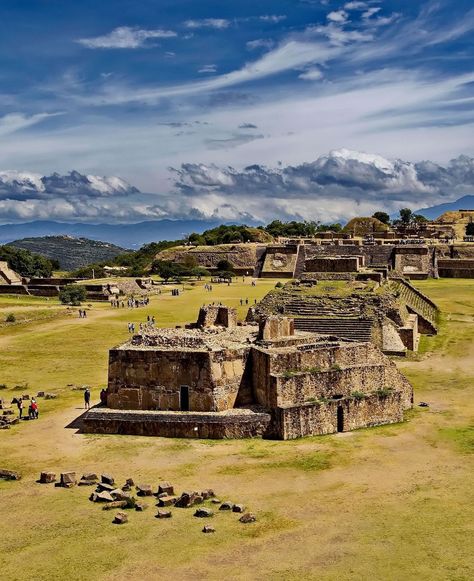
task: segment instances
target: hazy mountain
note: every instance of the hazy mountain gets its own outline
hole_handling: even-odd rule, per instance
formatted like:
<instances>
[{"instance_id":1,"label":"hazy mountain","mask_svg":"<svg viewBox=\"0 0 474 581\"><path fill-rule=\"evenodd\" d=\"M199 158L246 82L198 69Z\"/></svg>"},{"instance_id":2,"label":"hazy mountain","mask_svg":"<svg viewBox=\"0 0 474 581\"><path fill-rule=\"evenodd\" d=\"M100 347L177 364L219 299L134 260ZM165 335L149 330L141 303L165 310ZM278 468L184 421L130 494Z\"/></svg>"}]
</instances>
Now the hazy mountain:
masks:
<instances>
[{"instance_id":1,"label":"hazy mountain","mask_svg":"<svg viewBox=\"0 0 474 581\"><path fill-rule=\"evenodd\" d=\"M96 224L66 223L51 221L38 221L16 224L8 224L0 225L0 245L16 240L26 238L50 236L72 236L78 238L87 238L93 240L103 240L121 247L136 249L146 243L154 241L182 239L184 235L194 232L200 233L206 230L220 225L223 221L181 220L158 220L127 224Z\"/></svg>"},{"instance_id":2,"label":"hazy mountain","mask_svg":"<svg viewBox=\"0 0 474 581\"><path fill-rule=\"evenodd\" d=\"M474 210L474 195L466 195L451 203L446 203L434 206L427 208L423 208L416 211L416 213L423 214L427 219L433 220L437 218L444 213L448 211L465 210Z\"/></svg>"},{"instance_id":3,"label":"hazy mountain","mask_svg":"<svg viewBox=\"0 0 474 581\"><path fill-rule=\"evenodd\" d=\"M74 270L78 268L89 264L111 260L125 251L125 249L110 243L82 238L77 238L65 235L60 236L53 236L26 238L8 243L11 246L26 249L30 251L58 261L62 269L67 270Z\"/></svg>"}]
</instances>

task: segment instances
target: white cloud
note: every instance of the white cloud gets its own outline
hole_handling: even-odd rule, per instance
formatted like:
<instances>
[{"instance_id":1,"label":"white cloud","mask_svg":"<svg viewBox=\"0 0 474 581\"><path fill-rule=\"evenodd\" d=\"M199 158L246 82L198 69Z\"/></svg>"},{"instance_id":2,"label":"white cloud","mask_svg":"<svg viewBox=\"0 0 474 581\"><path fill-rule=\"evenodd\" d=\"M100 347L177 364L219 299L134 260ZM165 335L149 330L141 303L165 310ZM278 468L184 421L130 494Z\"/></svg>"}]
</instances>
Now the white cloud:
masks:
<instances>
[{"instance_id":1,"label":"white cloud","mask_svg":"<svg viewBox=\"0 0 474 581\"><path fill-rule=\"evenodd\" d=\"M249 50L254 50L262 48L264 49L268 49L272 48L275 44L273 40L269 39L257 39L252 41L248 41L246 44L246 48Z\"/></svg>"},{"instance_id":2,"label":"white cloud","mask_svg":"<svg viewBox=\"0 0 474 581\"><path fill-rule=\"evenodd\" d=\"M372 7L362 13L362 18L367 19L371 18L371 17L379 12L380 12L381 8L379 7Z\"/></svg>"},{"instance_id":3,"label":"white cloud","mask_svg":"<svg viewBox=\"0 0 474 581\"><path fill-rule=\"evenodd\" d=\"M274 23L278 23L286 19L286 15L263 15L259 17L259 21L260 20L264 22Z\"/></svg>"},{"instance_id":4,"label":"white cloud","mask_svg":"<svg viewBox=\"0 0 474 581\"><path fill-rule=\"evenodd\" d=\"M198 71L198 73L215 73L217 70L217 66L214 64L209 64L202 66Z\"/></svg>"},{"instance_id":5,"label":"white cloud","mask_svg":"<svg viewBox=\"0 0 474 581\"><path fill-rule=\"evenodd\" d=\"M229 27L230 21L226 19L218 18L207 18L209 19L192 20L188 20L184 22L184 27L192 29L203 28L207 28L224 29Z\"/></svg>"},{"instance_id":6,"label":"white cloud","mask_svg":"<svg viewBox=\"0 0 474 581\"><path fill-rule=\"evenodd\" d=\"M322 79L324 75L323 74L321 70L317 68L311 68L300 74L298 78L309 81L314 81Z\"/></svg>"},{"instance_id":7,"label":"white cloud","mask_svg":"<svg viewBox=\"0 0 474 581\"><path fill-rule=\"evenodd\" d=\"M346 11L342 10L339 10L335 11L331 11L331 12L327 14L327 19L332 22L342 23L346 22L348 18L348 14Z\"/></svg>"},{"instance_id":8,"label":"white cloud","mask_svg":"<svg viewBox=\"0 0 474 581\"><path fill-rule=\"evenodd\" d=\"M90 49L136 49L145 46L147 40L159 38L168 38L177 36L175 32L168 30L158 29L148 30L135 27L129 27L126 26L117 28L105 35L92 38L81 38L77 42Z\"/></svg>"},{"instance_id":9,"label":"white cloud","mask_svg":"<svg viewBox=\"0 0 474 581\"><path fill-rule=\"evenodd\" d=\"M0 136L5 136L39 123L46 119L63 114L61 112L51 113L43 113L31 115L30 116L17 112L8 114L0 118Z\"/></svg>"},{"instance_id":10,"label":"white cloud","mask_svg":"<svg viewBox=\"0 0 474 581\"><path fill-rule=\"evenodd\" d=\"M359 1L350 1L345 4L344 7L345 10L364 10L368 8L368 6L367 2Z\"/></svg>"}]
</instances>

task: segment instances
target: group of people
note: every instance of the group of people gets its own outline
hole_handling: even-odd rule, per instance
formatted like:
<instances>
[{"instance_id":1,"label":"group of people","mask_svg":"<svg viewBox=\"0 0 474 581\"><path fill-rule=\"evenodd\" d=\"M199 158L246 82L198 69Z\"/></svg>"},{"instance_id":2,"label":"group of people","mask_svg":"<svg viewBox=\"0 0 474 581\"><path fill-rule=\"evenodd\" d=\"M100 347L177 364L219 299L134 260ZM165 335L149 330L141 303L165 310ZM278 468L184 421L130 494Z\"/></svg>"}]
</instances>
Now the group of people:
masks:
<instances>
[{"instance_id":1,"label":"group of people","mask_svg":"<svg viewBox=\"0 0 474 581\"><path fill-rule=\"evenodd\" d=\"M84 391L84 409L89 410L90 408L91 392L89 388L87 387ZM100 401L101 405L106 406L107 404L107 390L104 388L102 388L100 394Z\"/></svg>"},{"instance_id":2,"label":"group of people","mask_svg":"<svg viewBox=\"0 0 474 581\"><path fill-rule=\"evenodd\" d=\"M123 300L121 301L115 298L113 298L110 300L110 304L112 308L125 308L125 303Z\"/></svg>"},{"instance_id":3,"label":"group of people","mask_svg":"<svg viewBox=\"0 0 474 581\"><path fill-rule=\"evenodd\" d=\"M83 309L79 309L78 314L79 314L79 318L87 318L87 314L86 310Z\"/></svg>"},{"instance_id":4,"label":"group of people","mask_svg":"<svg viewBox=\"0 0 474 581\"><path fill-rule=\"evenodd\" d=\"M211 292L213 289L212 284L205 283L207 284L204 285L204 289L207 291Z\"/></svg>"},{"instance_id":5,"label":"group of people","mask_svg":"<svg viewBox=\"0 0 474 581\"><path fill-rule=\"evenodd\" d=\"M148 328L154 328L155 326L155 317L153 316L148 315L147 317L147 321L142 323L141 321L139 324L139 331L142 332ZM135 333L135 323L131 322L127 323L128 329L128 333L132 334Z\"/></svg>"},{"instance_id":6,"label":"group of people","mask_svg":"<svg viewBox=\"0 0 474 581\"><path fill-rule=\"evenodd\" d=\"M39 419L39 411L37 401L33 396L30 401L28 408L28 419ZM23 399L22 397L13 399L12 403L16 403L18 409L19 415L19 419L23 419L23 412L24 408Z\"/></svg>"},{"instance_id":7,"label":"group of people","mask_svg":"<svg viewBox=\"0 0 474 581\"><path fill-rule=\"evenodd\" d=\"M147 306L149 304L150 300L148 296L138 299L134 299L136 298L132 297L127 300L127 304L128 308L135 308Z\"/></svg>"}]
</instances>

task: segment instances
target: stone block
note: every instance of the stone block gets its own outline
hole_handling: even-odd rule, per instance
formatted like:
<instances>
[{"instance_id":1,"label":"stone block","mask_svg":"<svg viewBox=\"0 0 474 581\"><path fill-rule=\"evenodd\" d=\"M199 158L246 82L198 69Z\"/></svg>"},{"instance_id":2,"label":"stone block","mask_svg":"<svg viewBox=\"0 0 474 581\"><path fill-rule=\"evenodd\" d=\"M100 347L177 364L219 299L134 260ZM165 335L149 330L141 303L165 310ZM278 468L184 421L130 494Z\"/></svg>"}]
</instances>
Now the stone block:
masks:
<instances>
[{"instance_id":1,"label":"stone block","mask_svg":"<svg viewBox=\"0 0 474 581\"><path fill-rule=\"evenodd\" d=\"M123 512L120 512L116 514L114 519L113 522L115 524L124 524L128 522L128 516L127 514Z\"/></svg>"},{"instance_id":2,"label":"stone block","mask_svg":"<svg viewBox=\"0 0 474 581\"><path fill-rule=\"evenodd\" d=\"M213 526L209 525L205 525L202 530L203 533L214 533L216 529Z\"/></svg>"},{"instance_id":3,"label":"stone block","mask_svg":"<svg viewBox=\"0 0 474 581\"><path fill-rule=\"evenodd\" d=\"M163 507L175 505L178 499L174 496L166 496L159 498L158 505L158 506Z\"/></svg>"},{"instance_id":4,"label":"stone block","mask_svg":"<svg viewBox=\"0 0 474 581\"><path fill-rule=\"evenodd\" d=\"M239 522L246 524L254 522L257 520L255 514L251 513L245 513L239 518Z\"/></svg>"},{"instance_id":5,"label":"stone block","mask_svg":"<svg viewBox=\"0 0 474 581\"><path fill-rule=\"evenodd\" d=\"M21 476L19 472L4 469L0 469L0 479L11 480L20 480Z\"/></svg>"},{"instance_id":6,"label":"stone block","mask_svg":"<svg viewBox=\"0 0 474 581\"><path fill-rule=\"evenodd\" d=\"M172 516L172 512L168 510L158 510L156 516L156 518L161 519L167 518L171 518Z\"/></svg>"},{"instance_id":7,"label":"stone block","mask_svg":"<svg viewBox=\"0 0 474 581\"><path fill-rule=\"evenodd\" d=\"M151 485L147 484L137 484L137 495L140 496L152 496L152 494L153 494Z\"/></svg>"},{"instance_id":8,"label":"stone block","mask_svg":"<svg viewBox=\"0 0 474 581\"><path fill-rule=\"evenodd\" d=\"M76 474L75 472L65 472L60 474L60 485L63 487L69 488L76 485L77 481Z\"/></svg>"},{"instance_id":9,"label":"stone block","mask_svg":"<svg viewBox=\"0 0 474 581\"><path fill-rule=\"evenodd\" d=\"M128 504L126 500L117 500L119 501L114 501L105 503L103 507L103 510L110 510L120 508L126 508Z\"/></svg>"},{"instance_id":10,"label":"stone block","mask_svg":"<svg viewBox=\"0 0 474 581\"><path fill-rule=\"evenodd\" d=\"M56 474L53 472L41 472L39 480L39 482L44 484L56 482Z\"/></svg>"},{"instance_id":11,"label":"stone block","mask_svg":"<svg viewBox=\"0 0 474 581\"><path fill-rule=\"evenodd\" d=\"M204 507L200 507L202 508L199 508L195 511L194 516L200 518L209 518L213 516L214 512L210 509Z\"/></svg>"},{"instance_id":12,"label":"stone block","mask_svg":"<svg viewBox=\"0 0 474 581\"><path fill-rule=\"evenodd\" d=\"M114 485L115 482L113 477L109 474L106 473L102 474L101 475L101 483L110 485Z\"/></svg>"},{"instance_id":13,"label":"stone block","mask_svg":"<svg viewBox=\"0 0 474 581\"><path fill-rule=\"evenodd\" d=\"M244 513L245 511L245 506L241 504L234 504L232 508L232 511L238 513Z\"/></svg>"},{"instance_id":14,"label":"stone block","mask_svg":"<svg viewBox=\"0 0 474 581\"><path fill-rule=\"evenodd\" d=\"M172 484L168 482L161 482L158 486L158 495L164 493L165 493L169 496L173 496L174 494L174 488Z\"/></svg>"},{"instance_id":15,"label":"stone block","mask_svg":"<svg viewBox=\"0 0 474 581\"><path fill-rule=\"evenodd\" d=\"M219 508L219 510L224 511L232 511L234 504L228 501L224 501Z\"/></svg>"}]
</instances>

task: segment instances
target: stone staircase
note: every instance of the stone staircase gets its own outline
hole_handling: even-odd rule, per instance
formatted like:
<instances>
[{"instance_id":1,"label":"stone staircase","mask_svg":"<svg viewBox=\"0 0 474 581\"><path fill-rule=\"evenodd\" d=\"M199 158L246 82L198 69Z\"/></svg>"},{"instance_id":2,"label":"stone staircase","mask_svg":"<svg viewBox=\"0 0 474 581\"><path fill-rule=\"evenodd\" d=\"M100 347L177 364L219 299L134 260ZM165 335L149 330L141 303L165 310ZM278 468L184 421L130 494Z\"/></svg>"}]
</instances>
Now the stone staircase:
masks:
<instances>
[{"instance_id":1,"label":"stone staircase","mask_svg":"<svg viewBox=\"0 0 474 581\"><path fill-rule=\"evenodd\" d=\"M306 254L305 245L303 244L298 245L297 257L293 274L293 278L299 278L305 270L305 266Z\"/></svg>"},{"instance_id":2,"label":"stone staircase","mask_svg":"<svg viewBox=\"0 0 474 581\"><path fill-rule=\"evenodd\" d=\"M259 278L261 275L262 270L264 265L266 253L266 248L257 248L256 255L257 253L257 258L253 274L253 278Z\"/></svg>"},{"instance_id":3,"label":"stone staircase","mask_svg":"<svg viewBox=\"0 0 474 581\"><path fill-rule=\"evenodd\" d=\"M332 335L343 339L347 339L355 341L366 342L371 341L371 337L373 321L369 319L354 319L322 318L310 318L303 317L294 319L296 330L311 332L326 335Z\"/></svg>"},{"instance_id":4,"label":"stone staircase","mask_svg":"<svg viewBox=\"0 0 474 581\"><path fill-rule=\"evenodd\" d=\"M349 297L342 299L338 297L335 301L330 299L315 301L295 298L286 303L284 310L285 315L301 317L322 318L334 317L343 318L360 318L361 314L361 303L358 299L353 299Z\"/></svg>"},{"instance_id":5,"label":"stone staircase","mask_svg":"<svg viewBox=\"0 0 474 581\"><path fill-rule=\"evenodd\" d=\"M398 292L400 300L405 304L409 311L418 315L419 322L421 323L421 328L425 327L428 333L437 333L437 318L438 310L435 304L419 290L406 280L401 278L392 278L391 282L392 288Z\"/></svg>"}]
</instances>

